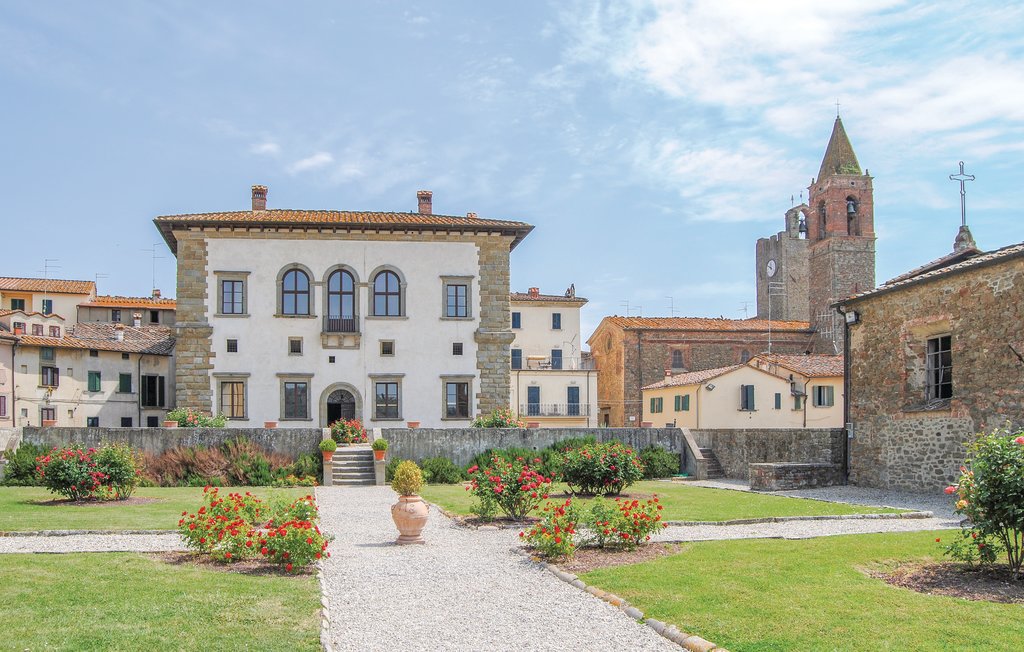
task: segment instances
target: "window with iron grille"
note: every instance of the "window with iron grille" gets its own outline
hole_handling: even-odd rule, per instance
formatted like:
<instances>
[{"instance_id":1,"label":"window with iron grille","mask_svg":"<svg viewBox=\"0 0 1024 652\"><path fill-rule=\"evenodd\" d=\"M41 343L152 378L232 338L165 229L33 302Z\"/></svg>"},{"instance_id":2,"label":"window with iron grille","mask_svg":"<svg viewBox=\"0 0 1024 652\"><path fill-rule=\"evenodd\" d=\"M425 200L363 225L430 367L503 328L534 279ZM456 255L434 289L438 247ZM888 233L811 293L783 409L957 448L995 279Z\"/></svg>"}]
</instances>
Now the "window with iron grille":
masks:
<instances>
[{"instance_id":1,"label":"window with iron grille","mask_svg":"<svg viewBox=\"0 0 1024 652\"><path fill-rule=\"evenodd\" d=\"M395 356L395 341L380 341L380 356Z\"/></svg>"},{"instance_id":2,"label":"window with iron grille","mask_svg":"<svg viewBox=\"0 0 1024 652\"><path fill-rule=\"evenodd\" d=\"M459 356L463 355L463 342L454 342L452 350L453 355Z\"/></svg>"},{"instance_id":3,"label":"window with iron grille","mask_svg":"<svg viewBox=\"0 0 1024 652\"><path fill-rule=\"evenodd\" d=\"M926 364L926 396L927 400L942 399L948 399L952 397L952 375L951 336L947 335L929 339L927 343Z\"/></svg>"},{"instance_id":4,"label":"window with iron grille","mask_svg":"<svg viewBox=\"0 0 1024 652\"><path fill-rule=\"evenodd\" d=\"M229 352L234 353L238 352L238 339L228 339L226 342L226 351Z\"/></svg>"}]
</instances>

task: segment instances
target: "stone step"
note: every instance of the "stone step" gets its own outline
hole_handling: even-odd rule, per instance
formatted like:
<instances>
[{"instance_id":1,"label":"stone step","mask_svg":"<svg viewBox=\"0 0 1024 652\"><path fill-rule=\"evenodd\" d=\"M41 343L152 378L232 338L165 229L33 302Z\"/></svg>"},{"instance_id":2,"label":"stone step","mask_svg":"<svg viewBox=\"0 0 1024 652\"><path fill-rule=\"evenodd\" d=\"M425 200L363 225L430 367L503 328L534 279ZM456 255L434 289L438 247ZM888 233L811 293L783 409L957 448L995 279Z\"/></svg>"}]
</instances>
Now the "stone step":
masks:
<instances>
[{"instance_id":1,"label":"stone step","mask_svg":"<svg viewBox=\"0 0 1024 652\"><path fill-rule=\"evenodd\" d=\"M374 479L375 475L372 470L368 472L364 471L343 471L335 470L331 477L338 479L344 479L348 478L365 479L365 478Z\"/></svg>"},{"instance_id":2,"label":"stone step","mask_svg":"<svg viewBox=\"0 0 1024 652\"><path fill-rule=\"evenodd\" d=\"M374 464L372 461L368 462L358 461L360 462L344 462L332 461L332 468L336 470L364 470L373 472Z\"/></svg>"}]
</instances>

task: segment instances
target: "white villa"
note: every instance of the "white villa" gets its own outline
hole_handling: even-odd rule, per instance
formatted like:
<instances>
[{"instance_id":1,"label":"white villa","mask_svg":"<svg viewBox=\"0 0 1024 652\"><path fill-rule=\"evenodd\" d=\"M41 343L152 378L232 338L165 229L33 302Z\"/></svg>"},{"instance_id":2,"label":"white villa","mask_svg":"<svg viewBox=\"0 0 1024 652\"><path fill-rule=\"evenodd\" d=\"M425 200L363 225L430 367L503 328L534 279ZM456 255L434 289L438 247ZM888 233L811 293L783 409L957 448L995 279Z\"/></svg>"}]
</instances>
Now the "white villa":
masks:
<instances>
[{"instance_id":1,"label":"white villa","mask_svg":"<svg viewBox=\"0 0 1024 652\"><path fill-rule=\"evenodd\" d=\"M466 427L476 415L507 405L509 394L509 346L513 339L509 321L509 253L534 227L520 222L432 214L432 192L419 191L417 212L367 212L266 209L266 186L253 186L252 210L157 217L154 221L178 261L176 375L177 405L222 413L238 426L258 426L274 420L282 427L320 427L342 418L360 418L367 427L387 427L417 420L425 427Z\"/></svg>"},{"instance_id":2,"label":"white villa","mask_svg":"<svg viewBox=\"0 0 1024 652\"><path fill-rule=\"evenodd\" d=\"M529 424L546 427L596 426L597 374L592 359L581 350L580 311L588 300L576 296L574 287L570 287L563 295L540 294L539 288L534 287L525 293L512 293L510 297L512 332L516 335L510 350L511 382L510 405Z\"/></svg>"}]
</instances>

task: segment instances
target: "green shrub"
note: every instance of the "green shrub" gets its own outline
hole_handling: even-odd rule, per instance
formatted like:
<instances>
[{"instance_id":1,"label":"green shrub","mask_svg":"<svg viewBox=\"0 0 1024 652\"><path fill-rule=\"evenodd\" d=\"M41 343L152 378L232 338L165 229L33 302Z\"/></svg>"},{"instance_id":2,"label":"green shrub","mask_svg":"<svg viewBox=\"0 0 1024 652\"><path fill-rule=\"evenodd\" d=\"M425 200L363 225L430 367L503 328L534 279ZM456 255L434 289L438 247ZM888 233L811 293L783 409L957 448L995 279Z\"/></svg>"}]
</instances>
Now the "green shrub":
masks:
<instances>
[{"instance_id":1,"label":"green shrub","mask_svg":"<svg viewBox=\"0 0 1024 652\"><path fill-rule=\"evenodd\" d=\"M680 456L657 446L650 446L640 451L640 459L644 466L644 479L668 478L679 473L680 469Z\"/></svg>"},{"instance_id":2,"label":"green shrub","mask_svg":"<svg viewBox=\"0 0 1024 652\"><path fill-rule=\"evenodd\" d=\"M91 459L96 449L83 449L81 445L76 444L62 449L55 447L48 453L38 457L39 475L44 485L52 492L76 501L92 498L99 492L103 479L103 474L98 470L96 462Z\"/></svg>"},{"instance_id":3,"label":"green shrub","mask_svg":"<svg viewBox=\"0 0 1024 652\"><path fill-rule=\"evenodd\" d=\"M491 465L492 459L496 456L509 462L524 461L529 461L532 469L545 476L553 479L558 476L561 459L561 454L549 448L538 451L519 447L512 447L504 449L488 449L474 456L467 468L478 467L482 468Z\"/></svg>"},{"instance_id":4,"label":"green shrub","mask_svg":"<svg viewBox=\"0 0 1024 652\"><path fill-rule=\"evenodd\" d=\"M321 452L329 452L333 453L337 448L337 442L332 438L323 440L319 443L318 447Z\"/></svg>"},{"instance_id":5,"label":"green shrub","mask_svg":"<svg viewBox=\"0 0 1024 652\"><path fill-rule=\"evenodd\" d=\"M225 427L227 419L224 414L212 416L200 411L189 408L177 408L167 413L166 420L173 420L178 422L179 427L187 427L191 428L202 427L221 428Z\"/></svg>"},{"instance_id":6,"label":"green shrub","mask_svg":"<svg viewBox=\"0 0 1024 652\"><path fill-rule=\"evenodd\" d=\"M372 442L371 446L372 450L377 451L386 451L389 445L387 441L382 438L377 438Z\"/></svg>"},{"instance_id":7,"label":"green shrub","mask_svg":"<svg viewBox=\"0 0 1024 652\"><path fill-rule=\"evenodd\" d=\"M423 484L423 475L421 470L414 462L406 460L400 463L394 472L394 476L391 484L393 489L400 495L404 496L417 495L421 489Z\"/></svg>"},{"instance_id":8,"label":"green shrub","mask_svg":"<svg viewBox=\"0 0 1024 652\"><path fill-rule=\"evenodd\" d=\"M456 484L460 482L464 479L462 470L453 463L450 459L443 457L434 457L421 460L420 465L426 482L430 484Z\"/></svg>"},{"instance_id":9,"label":"green shrub","mask_svg":"<svg viewBox=\"0 0 1024 652\"><path fill-rule=\"evenodd\" d=\"M624 489L643 477L643 465L635 451L618 442L587 445L564 453L562 460L562 477L573 493L585 495L617 495Z\"/></svg>"},{"instance_id":10,"label":"green shrub","mask_svg":"<svg viewBox=\"0 0 1024 652\"><path fill-rule=\"evenodd\" d=\"M470 467L468 471L471 481L470 490L479 501L473 510L483 518L491 518L499 509L509 518L520 520L547 498L552 479L531 468L533 461L520 457L510 461L495 455L486 467Z\"/></svg>"},{"instance_id":11,"label":"green shrub","mask_svg":"<svg viewBox=\"0 0 1024 652\"><path fill-rule=\"evenodd\" d=\"M392 458L387 464L385 468L385 482L390 484L393 479L395 472L400 464L405 460L398 458Z\"/></svg>"},{"instance_id":12,"label":"green shrub","mask_svg":"<svg viewBox=\"0 0 1024 652\"><path fill-rule=\"evenodd\" d=\"M39 486L43 484L36 472L37 458L44 455L46 451L45 447L23 442L16 450L5 451L3 455L6 462L4 477L0 484L11 486Z\"/></svg>"},{"instance_id":13,"label":"green shrub","mask_svg":"<svg viewBox=\"0 0 1024 652\"><path fill-rule=\"evenodd\" d=\"M114 498L121 500L129 498L139 483L141 477L142 459L141 454L133 449L126 443L115 443L102 446L92 455L92 459L97 465L97 469L105 476L101 484L106 494L110 493Z\"/></svg>"},{"instance_id":14,"label":"green shrub","mask_svg":"<svg viewBox=\"0 0 1024 652\"><path fill-rule=\"evenodd\" d=\"M555 559L572 556L577 546L576 537L578 533L577 528L581 521L582 512L576 503L570 498L560 505L548 503L541 510L540 516L541 520L528 529L521 532L519 536L538 552L548 558Z\"/></svg>"},{"instance_id":15,"label":"green shrub","mask_svg":"<svg viewBox=\"0 0 1024 652\"><path fill-rule=\"evenodd\" d=\"M594 435L588 435L587 436L575 438L569 438L556 442L550 446L550 449L558 453L563 453L598 443Z\"/></svg>"},{"instance_id":16,"label":"green shrub","mask_svg":"<svg viewBox=\"0 0 1024 652\"><path fill-rule=\"evenodd\" d=\"M487 415L483 415L476 418L472 423L472 427L479 428L525 428L526 424L521 419L517 418L510 408L499 408Z\"/></svg>"}]
</instances>

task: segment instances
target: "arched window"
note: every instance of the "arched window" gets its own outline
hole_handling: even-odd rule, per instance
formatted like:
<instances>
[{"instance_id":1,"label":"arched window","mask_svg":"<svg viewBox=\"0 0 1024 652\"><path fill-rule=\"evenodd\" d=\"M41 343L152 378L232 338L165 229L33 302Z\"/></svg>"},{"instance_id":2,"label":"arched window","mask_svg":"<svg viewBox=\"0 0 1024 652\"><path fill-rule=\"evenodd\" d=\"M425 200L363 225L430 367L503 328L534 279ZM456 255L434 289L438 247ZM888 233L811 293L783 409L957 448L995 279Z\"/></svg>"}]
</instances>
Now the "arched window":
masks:
<instances>
[{"instance_id":1,"label":"arched window","mask_svg":"<svg viewBox=\"0 0 1024 652\"><path fill-rule=\"evenodd\" d=\"M283 315L310 315L310 285L308 276L302 270L294 269L285 273L282 280L281 310Z\"/></svg>"},{"instance_id":2,"label":"arched window","mask_svg":"<svg viewBox=\"0 0 1024 652\"><path fill-rule=\"evenodd\" d=\"M327 310L329 318L342 318L349 319L355 316L355 284L352 274L345 270L337 270L330 275L328 281L328 305Z\"/></svg>"},{"instance_id":3,"label":"arched window","mask_svg":"<svg viewBox=\"0 0 1024 652\"><path fill-rule=\"evenodd\" d=\"M846 199L847 215L847 233L850 235L860 235L859 230L859 226L857 218L858 210L858 203L853 196L848 196Z\"/></svg>"},{"instance_id":4,"label":"arched window","mask_svg":"<svg viewBox=\"0 0 1024 652\"><path fill-rule=\"evenodd\" d=\"M672 357L671 366L674 369L680 369L684 368L683 357L682 351L678 350L674 350L672 353Z\"/></svg>"},{"instance_id":5,"label":"arched window","mask_svg":"<svg viewBox=\"0 0 1024 652\"><path fill-rule=\"evenodd\" d=\"M402 315L400 279L394 271L385 270L375 276L373 286L373 303L375 316L398 316Z\"/></svg>"},{"instance_id":6,"label":"arched window","mask_svg":"<svg viewBox=\"0 0 1024 652\"><path fill-rule=\"evenodd\" d=\"M824 239L826 235L826 210L824 201L819 203L818 214L819 212L819 224L818 239Z\"/></svg>"}]
</instances>

